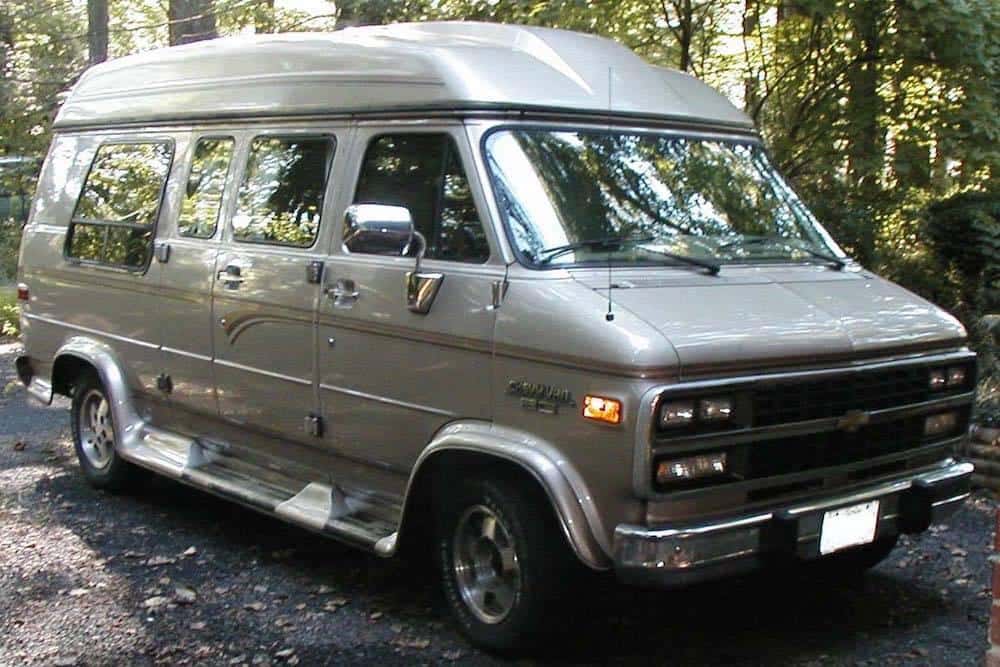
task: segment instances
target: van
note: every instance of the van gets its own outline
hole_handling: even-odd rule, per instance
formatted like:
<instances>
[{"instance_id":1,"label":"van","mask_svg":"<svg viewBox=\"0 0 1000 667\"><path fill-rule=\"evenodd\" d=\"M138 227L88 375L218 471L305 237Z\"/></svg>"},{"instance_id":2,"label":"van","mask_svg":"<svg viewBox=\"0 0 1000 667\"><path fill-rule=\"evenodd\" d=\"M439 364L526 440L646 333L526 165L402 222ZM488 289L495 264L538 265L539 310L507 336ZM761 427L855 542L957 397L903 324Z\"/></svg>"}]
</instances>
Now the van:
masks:
<instances>
[{"instance_id":1,"label":"van","mask_svg":"<svg viewBox=\"0 0 1000 667\"><path fill-rule=\"evenodd\" d=\"M962 326L949 314L851 261L775 168L750 120L718 93L684 73L653 67L613 41L559 30L474 23L427 23L218 40L119 58L86 71L60 110L21 248L18 277L24 347L16 367L31 396L47 404L55 394L70 396L73 439L83 475L98 489L123 489L149 470L389 558L406 549L435 555L449 606L469 639L491 649L511 649L536 639L564 616L553 611L578 569L611 572L625 584L670 588L788 562L857 573L887 557L901 533L917 533L957 509L968 495L972 466L955 458L968 428L977 368Z\"/></svg>"}]
</instances>

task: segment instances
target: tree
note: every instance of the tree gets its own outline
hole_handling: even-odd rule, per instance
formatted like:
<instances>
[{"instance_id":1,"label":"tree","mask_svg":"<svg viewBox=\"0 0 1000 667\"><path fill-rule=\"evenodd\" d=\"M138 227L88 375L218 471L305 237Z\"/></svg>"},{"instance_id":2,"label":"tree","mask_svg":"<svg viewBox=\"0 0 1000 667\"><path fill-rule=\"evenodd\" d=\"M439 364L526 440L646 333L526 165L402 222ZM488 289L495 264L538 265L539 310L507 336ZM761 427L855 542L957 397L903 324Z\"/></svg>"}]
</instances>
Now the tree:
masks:
<instances>
[{"instance_id":1,"label":"tree","mask_svg":"<svg viewBox=\"0 0 1000 667\"><path fill-rule=\"evenodd\" d=\"M105 61L108 56L108 5L107 0L88 0L87 4L88 14L88 32L89 62L91 66Z\"/></svg>"},{"instance_id":2,"label":"tree","mask_svg":"<svg viewBox=\"0 0 1000 667\"><path fill-rule=\"evenodd\" d=\"M169 44L173 46L217 37L216 20L213 5L213 0L169 0L168 12L169 26Z\"/></svg>"}]
</instances>

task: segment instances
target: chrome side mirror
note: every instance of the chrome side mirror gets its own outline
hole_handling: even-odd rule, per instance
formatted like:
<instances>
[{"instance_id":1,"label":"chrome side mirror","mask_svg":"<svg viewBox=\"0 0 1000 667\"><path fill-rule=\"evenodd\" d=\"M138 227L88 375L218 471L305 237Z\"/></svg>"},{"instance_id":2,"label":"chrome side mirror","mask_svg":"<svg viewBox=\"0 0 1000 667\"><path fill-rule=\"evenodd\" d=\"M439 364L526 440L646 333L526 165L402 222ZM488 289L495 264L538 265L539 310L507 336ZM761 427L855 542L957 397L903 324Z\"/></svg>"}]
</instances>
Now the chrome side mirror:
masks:
<instances>
[{"instance_id":1,"label":"chrome side mirror","mask_svg":"<svg viewBox=\"0 0 1000 667\"><path fill-rule=\"evenodd\" d=\"M343 246L348 252L355 253L402 256L408 255L416 233L410 211L405 207L376 204L356 204L348 207L345 214L345 225L343 239Z\"/></svg>"},{"instance_id":2,"label":"chrome side mirror","mask_svg":"<svg viewBox=\"0 0 1000 667\"><path fill-rule=\"evenodd\" d=\"M443 273L425 273L421 271L421 263L427 248L426 238L419 232L414 231L414 239L419 245L416 255L416 263L414 271L406 273L407 306L410 311L420 314L428 314L442 283L444 278Z\"/></svg>"}]
</instances>

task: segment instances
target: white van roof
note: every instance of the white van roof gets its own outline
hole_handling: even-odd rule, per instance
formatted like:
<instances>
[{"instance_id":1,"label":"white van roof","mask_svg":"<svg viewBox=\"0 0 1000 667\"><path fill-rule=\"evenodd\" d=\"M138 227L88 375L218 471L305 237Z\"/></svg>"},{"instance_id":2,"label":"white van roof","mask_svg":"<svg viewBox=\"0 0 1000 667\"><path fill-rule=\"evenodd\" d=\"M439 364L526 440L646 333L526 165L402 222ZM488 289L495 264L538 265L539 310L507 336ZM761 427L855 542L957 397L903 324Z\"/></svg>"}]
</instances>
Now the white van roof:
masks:
<instances>
[{"instance_id":1,"label":"white van roof","mask_svg":"<svg viewBox=\"0 0 1000 667\"><path fill-rule=\"evenodd\" d=\"M615 41L584 34L545 28L470 22L431 22L352 28L330 33L297 33L226 38L157 50L116 59L86 70L55 119L56 128L181 120L413 111L514 110L626 114L752 128L751 120L719 93L688 74L652 66Z\"/></svg>"}]
</instances>

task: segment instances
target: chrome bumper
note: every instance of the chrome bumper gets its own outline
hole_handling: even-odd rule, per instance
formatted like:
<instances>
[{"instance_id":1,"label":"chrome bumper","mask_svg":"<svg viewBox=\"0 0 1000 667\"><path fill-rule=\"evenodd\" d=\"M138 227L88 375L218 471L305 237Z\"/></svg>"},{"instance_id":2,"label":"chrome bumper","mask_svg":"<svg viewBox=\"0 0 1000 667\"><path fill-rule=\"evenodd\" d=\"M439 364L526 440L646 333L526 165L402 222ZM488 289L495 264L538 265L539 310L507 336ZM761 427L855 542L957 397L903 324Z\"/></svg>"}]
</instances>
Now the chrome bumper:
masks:
<instances>
[{"instance_id":1,"label":"chrome bumper","mask_svg":"<svg viewBox=\"0 0 1000 667\"><path fill-rule=\"evenodd\" d=\"M880 500L876 539L902 533L923 532L929 525L953 513L969 495L972 464L950 460L937 469L867 487L844 494L704 523L665 528L619 524L614 535L614 561L618 578L628 583L666 587L679 586L757 569L768 560L792 557L805 560L818 558L821 527L825 511L876 499Z\"/></svg>"}]
</instances>

